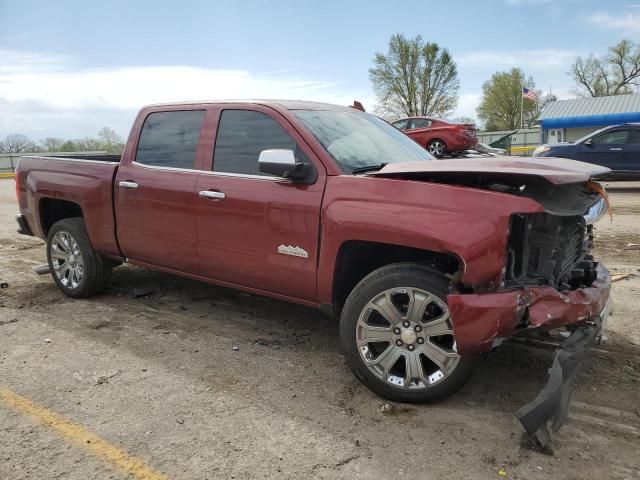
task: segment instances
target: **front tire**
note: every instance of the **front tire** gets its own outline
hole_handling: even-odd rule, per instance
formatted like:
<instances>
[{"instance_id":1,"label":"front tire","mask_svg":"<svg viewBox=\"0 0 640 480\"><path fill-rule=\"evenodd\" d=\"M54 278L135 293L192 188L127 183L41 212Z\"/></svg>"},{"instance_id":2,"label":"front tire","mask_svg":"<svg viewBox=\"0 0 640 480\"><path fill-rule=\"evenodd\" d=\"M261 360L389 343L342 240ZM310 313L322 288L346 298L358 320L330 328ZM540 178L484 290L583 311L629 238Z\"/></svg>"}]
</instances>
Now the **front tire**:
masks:
<instances>
[{"instance_id":1,"label":"front tire","mask_svg":"<svg viewBox=\"0 0 640 480\"><path fill-rule=\"evenodd\" d=\"M396 263L379 268L362 279L348 297L340 319L340 338L347 362L357 376L369 389L390 400L403 402L422 403L440 400L454 393L464 385L472 373L475 365L475 358L457 354L455 338L446 301L448 282L443 273L417 263Z\"/></svg>"},{"instance_id":2,"label":"front tire","mask_svg":"<svg viewBox=\"0 0 640 480\"><path fill-rule=\"evenodd\" d=\"M103 257L94 249L89 240L83 218L68 218L55 223L49 231L47 239L47 257L51 274L56 284L66 295L76 298L86 298L105 290L109 283L113 264L107 259Z\"/></svg>"}]
</instances>

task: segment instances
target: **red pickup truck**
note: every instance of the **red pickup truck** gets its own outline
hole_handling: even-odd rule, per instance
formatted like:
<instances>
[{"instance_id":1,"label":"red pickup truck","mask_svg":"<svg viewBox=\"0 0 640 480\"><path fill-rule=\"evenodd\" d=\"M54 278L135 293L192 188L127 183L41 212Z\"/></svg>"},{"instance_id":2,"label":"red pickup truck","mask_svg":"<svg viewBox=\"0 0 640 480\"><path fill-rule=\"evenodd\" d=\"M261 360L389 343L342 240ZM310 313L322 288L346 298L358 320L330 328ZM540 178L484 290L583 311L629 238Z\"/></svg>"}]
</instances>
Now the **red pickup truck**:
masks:
<instances>
[{"instance_id":1,"label":"red pickup truck","mask_svg":"<svg viewBox=\"0 0 640 480\"><path fill-rule=\"evenodd\" d=\"M340 317L340 336L345 358L359 379L374 391L390 399L414 402L438 400L458 390L468 380L478 355L512 336L562 327L575 331L586 325L598 334L610 291L610 274L591 255L592 225L606 210L604 192L590 177L609 171L602 167L569 160L506 158L437 160L403 133L372 115L347 107L299 101L247 101L157 105L143 108L136 119L122 156L22 157L16 172L19 232L45 239L52 278L67 296L84 297L106 290L113 267L124 262L314 307Z\"/></svg>"}]
</instances>

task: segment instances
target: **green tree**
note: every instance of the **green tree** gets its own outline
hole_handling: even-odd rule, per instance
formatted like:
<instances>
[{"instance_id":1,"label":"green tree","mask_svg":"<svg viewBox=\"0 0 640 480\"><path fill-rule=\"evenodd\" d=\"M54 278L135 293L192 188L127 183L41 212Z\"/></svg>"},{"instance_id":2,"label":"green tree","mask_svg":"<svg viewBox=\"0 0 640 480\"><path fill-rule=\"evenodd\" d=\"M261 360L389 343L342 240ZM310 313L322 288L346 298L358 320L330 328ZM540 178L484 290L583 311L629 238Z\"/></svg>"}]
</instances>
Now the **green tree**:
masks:
<instances>
[{"instance_id":1,"label":"green tree","mask_svg":"<svg viewBox=\"0 0 640 480\"><path fill-rule=\"evenodd\" d=\"M78 151L78 149L75 143L71 140L67 140L61 145L60 150L62 152L73 152Z\"/></svg>"},{"instance_id":2,"label":"green tree","mask_svg":"<svg viewBox=\"0 0 640 480\"><path fill-rule=\"evenodd\" d=\"M585 58L577 57L571 67L569 73L577 84L576 93L582 96L597 97L633 93L635 88L640 88L640 43L634 44L631 40L625 39L609 49L606 55L598 57L592 54Z\"/></svg>"},{"instance_id":3,"label":"green tree","mask_svg":"<svg viewBox=\"0 0 640 480\"><path fill-rule=\"evenodd\" d=\"M457 67L449 51L432 42L425 42L420 35L410 39L401 34L395 34L390 38L387 54L376 53L373 60L373 67L368 71L378 102L377 111L384 116L444 115L454 109L457 105L459 86Z\"/></svg>"},{"instance_id":4,"label":"green tree","mask_svg":"<svg viewBox=\"0 0 640 480\"><path fill-rule=\"evenodd\" d=\"M524 72L518 68L514 68L509 71L495 72L488 81L484 82L482 99L477 109L478 116L483 121L485 130L504 130L520 128L521 118L521 107L522 105L523 124L525 128L533 127L539 115L540 109L541 91L536 91L538 102L522 98L522 88L535 89L535 83L531 77L526 78Z\"/></svg>"}]
</instances>

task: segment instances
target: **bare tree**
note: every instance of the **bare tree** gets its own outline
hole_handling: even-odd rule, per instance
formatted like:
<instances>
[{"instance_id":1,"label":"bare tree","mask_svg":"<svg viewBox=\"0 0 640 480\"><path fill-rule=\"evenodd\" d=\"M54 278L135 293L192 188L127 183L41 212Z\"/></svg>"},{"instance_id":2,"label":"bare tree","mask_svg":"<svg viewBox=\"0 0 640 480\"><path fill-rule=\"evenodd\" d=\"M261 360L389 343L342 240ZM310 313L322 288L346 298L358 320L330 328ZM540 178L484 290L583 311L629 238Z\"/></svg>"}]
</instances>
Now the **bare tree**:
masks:
<instances>
[{"instance_id":1,"label":"bare tree","mask_svg":"<svg viewBox=\"0 0 640 480\"><path fill-rule=\"evenodd\" d=\"M61 151L61 148L64 142L64 140L60 138L56 137L47 137L40 142L44 150L51 152L57 152Z\"/></svg>"},{"instance_id":2,"label":"bare tree","mask_svg":"<svg viewBox=\"0 0 640 480\"><path fill-rule=\"evenodd\" d=\"M391 36L387 54L376 53L373 62L374 66L368 72L379 103L376 110L383 116L445 115L456 107L458 98L459 82L456 64L447 49L440 48L437 43L425 42L420 35L410 39L401 34Z\"/></svg>"},{"instance_id":3,"label":"bare tree","mask_svg":"<svg viewBox=\"0 0 640 480\"><path fill-rule=\"evenodd\" d=\"M597 57L592 54L585 58L577 57L571 67L569 73L577 84L577 93L583 96L597 97L633 93L635 89L640 88L640 43L635 44L630 40L626 39L609 48L608 55Z\"/></svg>"},{"instance_id":4,"label":"bare tree","mask_svg":"<svg viewBox=\"0 0 640 480\"><path fill-rule=\"evenodd\" d=\"M0 143L0 152L5 153L17 153L33 151L37 149L36 145L30 138L25 135L21 134L12 134L6 136Z\"/></svg>"},{"instance_id":5,"label":"bare tree","mask_svg":"<svg viewBox=\"0 0 640 480\"><path fill-rule=\"evenodd\" d=\"M115 131L109 127L104 127L98 132L98 136L102 143L102 149L107 151L109 153L122 153L124 146L124 142L122 138Z\"/></svg>"},{"instance_id":6,"label":"bare tree","mask_svg":"<svg viewBox=\"0 0 640 480\"><path fill-rule=\"evenodd\" d=\"M73 143L78 151L100 151L103 149L101 141L95 138L91 137L85 137L83 138L74 140Z\"/></svg>"}]
</instances>

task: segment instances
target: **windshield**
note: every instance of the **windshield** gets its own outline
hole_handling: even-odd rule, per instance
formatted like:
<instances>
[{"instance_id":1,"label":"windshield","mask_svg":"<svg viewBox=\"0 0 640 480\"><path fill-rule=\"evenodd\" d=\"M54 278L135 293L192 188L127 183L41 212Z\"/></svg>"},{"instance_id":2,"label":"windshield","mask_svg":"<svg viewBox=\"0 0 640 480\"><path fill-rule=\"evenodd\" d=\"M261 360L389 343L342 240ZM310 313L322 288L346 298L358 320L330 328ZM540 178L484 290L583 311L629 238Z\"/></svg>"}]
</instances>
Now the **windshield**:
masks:
<instances>
[{"instance_id":1,"label":"windshield","mask_svg":"<svg viewBox=\"0 0 640 480\"><path fill-rule=\"evenodd\" d=\"M384 121L373 115L357 111L307 110L298 110L293 112L312 133L345 173L352 173L355 169L391 163L426 161L435 159L429 153L404 134Z\"/></svg>"}]
</instances>

